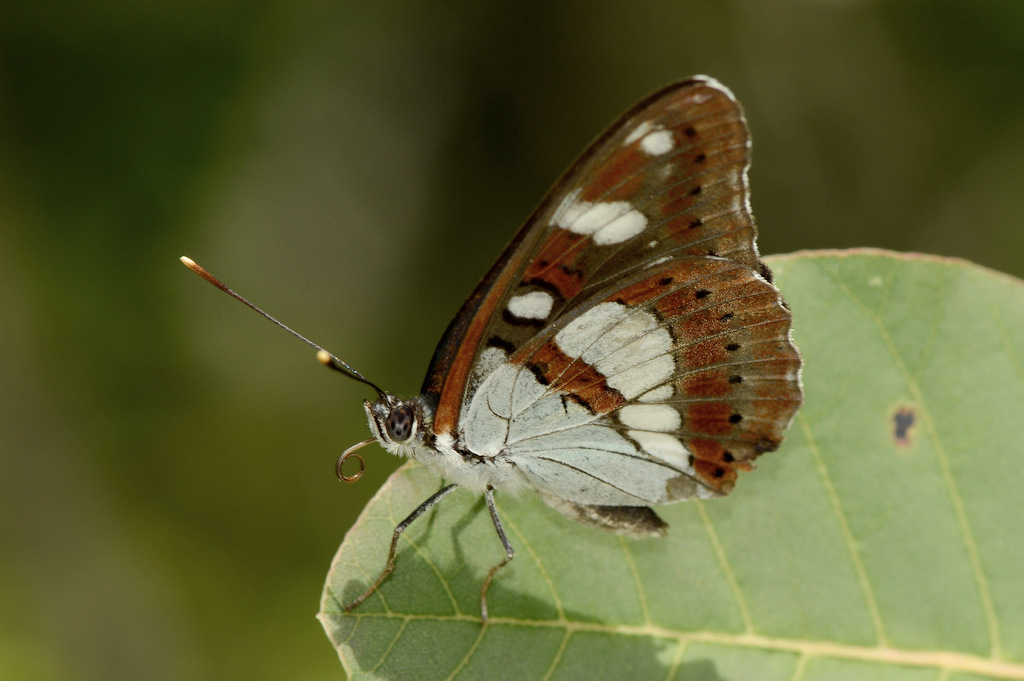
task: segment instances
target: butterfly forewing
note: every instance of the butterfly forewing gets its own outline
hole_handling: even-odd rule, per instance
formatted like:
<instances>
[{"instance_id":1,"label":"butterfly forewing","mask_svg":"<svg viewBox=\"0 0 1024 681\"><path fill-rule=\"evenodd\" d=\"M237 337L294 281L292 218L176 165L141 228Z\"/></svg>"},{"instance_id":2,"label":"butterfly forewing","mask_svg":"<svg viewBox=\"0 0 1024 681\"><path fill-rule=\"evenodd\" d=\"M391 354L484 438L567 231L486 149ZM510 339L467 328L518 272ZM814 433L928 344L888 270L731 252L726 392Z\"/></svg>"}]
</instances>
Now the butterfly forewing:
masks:
<instances>
[{"instance_id":1,"label":"butterfly forewing","mask_svg":"<svg viewBox=\"0 0 1024 681\"><path fill-rule=\"evenodd\" d=\"M438 400L432 428L475 454L511 453L532 484L544 493L579 503L615 505L655 503L730 491L738 471L759 454L776 448L800 400L799 355L789 339L790 316L756 251L754 226L748 204L749 137L740 107L726 88L708 79L693 79L664 88L631 109L602 134L558 181L463 308L439 346L423 389Z\"/></svg>"}]
</instances>

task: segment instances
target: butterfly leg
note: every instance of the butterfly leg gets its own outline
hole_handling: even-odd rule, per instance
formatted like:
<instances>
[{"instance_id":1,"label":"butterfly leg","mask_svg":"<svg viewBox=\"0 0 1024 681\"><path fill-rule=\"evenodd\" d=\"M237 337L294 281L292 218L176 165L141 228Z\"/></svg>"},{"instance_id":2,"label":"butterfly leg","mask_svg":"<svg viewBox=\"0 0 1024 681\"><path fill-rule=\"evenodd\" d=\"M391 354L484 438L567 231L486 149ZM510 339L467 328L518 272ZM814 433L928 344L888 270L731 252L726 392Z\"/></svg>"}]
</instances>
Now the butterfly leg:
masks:
<instances>
[{"instance_id":1,"label":"butterfly leg","mask_svg":"<svg viewBox=\"0 0 1024 681\"><path fill-rule=\"evenodd\" d=\"M481 611L482 621L486 624L488 618L487 599L486 601L487 592L495 574L503 567L514 558L515 552L506 536L495 506L493 496L493 487L488 486L484 496L495 528L505 550L507 557L490 569L481 589Z\"/></svg>"},{"instance_id":2,"label":"butterfly leg","mask_svg":"<svg viewBox=\"0 0 1024 681\"><path fill-rule=\"evenodd\" d=\"M457 488L457 484L449 484L441 489L421 504L395 528L387 560L386 566L375 582L361 595L350 603L344 606L345 612L350 612L375 592L388 575L393 571L395 563L397 544L401 535L413 521L437 504L441 500Z\"/></svg>"}]
</instances>

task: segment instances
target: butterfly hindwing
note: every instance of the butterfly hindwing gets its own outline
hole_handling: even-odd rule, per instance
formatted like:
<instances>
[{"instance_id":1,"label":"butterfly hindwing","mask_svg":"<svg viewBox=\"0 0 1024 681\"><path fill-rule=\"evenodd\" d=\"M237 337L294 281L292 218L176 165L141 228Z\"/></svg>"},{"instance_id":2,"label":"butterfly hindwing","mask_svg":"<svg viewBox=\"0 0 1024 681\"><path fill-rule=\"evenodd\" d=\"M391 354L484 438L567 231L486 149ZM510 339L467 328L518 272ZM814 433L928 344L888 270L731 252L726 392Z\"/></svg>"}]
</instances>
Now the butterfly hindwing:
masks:
<instances>
[{"instance_id":1,"label":"butterfly hindwing","mask_svg":"<svg viewBox=\"0 0 1024 681\"><path fill-rule=\"evenodd\" d=\"M480 452L507 451L533 487L550 496L585 505L631 505L667 503L697 496L715 496L730 491L738 472L761 453L776 449L800 400L799 355L789 339L790 317L775 288L752 270L724 258L686 257L654 264L581 302L535 337L529 348L506 358L496 350L488 350L488 374L472 396L461 427L467 447Z\"/></svg>"}]
</instances>

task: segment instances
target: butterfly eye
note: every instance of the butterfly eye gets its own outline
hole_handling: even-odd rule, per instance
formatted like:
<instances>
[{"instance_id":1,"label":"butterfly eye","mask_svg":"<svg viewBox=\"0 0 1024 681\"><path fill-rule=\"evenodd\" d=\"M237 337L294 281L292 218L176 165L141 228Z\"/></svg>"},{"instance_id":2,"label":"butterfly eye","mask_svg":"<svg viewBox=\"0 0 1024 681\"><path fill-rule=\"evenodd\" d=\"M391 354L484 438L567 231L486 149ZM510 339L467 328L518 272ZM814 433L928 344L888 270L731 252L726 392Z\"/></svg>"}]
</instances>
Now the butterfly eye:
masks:
<instances>
[{"instance_id":1,"label":"butterfly eye","mask_svg":"<svg viewBox=\"0 0 1024 681\"><path fill-rule=\"evenodd\" d=\"M415 418L413 410L409 405L402 405L390 411L385 424L388 437L394 442L403 442L409 439L412 435Z\"/></svg>"}]
</instances>

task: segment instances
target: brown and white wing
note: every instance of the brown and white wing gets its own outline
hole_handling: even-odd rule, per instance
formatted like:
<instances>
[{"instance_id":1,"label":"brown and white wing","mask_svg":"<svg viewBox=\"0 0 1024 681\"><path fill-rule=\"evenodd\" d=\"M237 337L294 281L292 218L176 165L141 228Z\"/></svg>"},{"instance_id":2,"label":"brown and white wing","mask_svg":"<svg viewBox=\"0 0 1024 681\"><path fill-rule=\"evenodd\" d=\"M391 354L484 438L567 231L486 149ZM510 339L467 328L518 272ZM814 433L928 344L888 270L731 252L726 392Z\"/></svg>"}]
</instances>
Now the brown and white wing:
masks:
<instances>
[{"instance_id":1,"label":"brown and white wing","mask_svg":"<svg viewBox=\"0 0 1024 681\"><path fill-rule=\"evenodd\" d=\"M691 256L713 256L731 260L771 278L756 252L754 224L749 208L746 171L749 163L749 137L740 106L726 88L709 78L699 77L666 86L629 110L596 139L556 183L464 305L442 338L424 381L423 393L437 401L433 427L438 434L454 435L466 401L490 370L480 359L487 348L498 348L509 356L528 344L546 325L595 290L604 289L660 258L676 259Z\"/></svg>"},{"instance_id":2,"label":"brown and white wing","mask_svg":"<svg viewBox=\"0 0 1024 681\"><path fill-rule=\"evenodd\" d=\"M801 400L799 355L789 337L791 318L777 290L753 269L724 258L689 256L653 263L566 310L522 350L506 358L493 356L491 371L470 400L462 430L464 445L479 453L504 451L533 487L548 495L581 505L630 506L667 503L699 496L717 496L731 491L738 473L761 453L776 449Z\"/></svg>"},{"instance_id":3,"label":"brown and white wing","mask_svg":"<svg viewBox=\"0 0 1024 681\"><path fill-rule=\"evenodd\" d=\"M437 349L423 391L437 402L432 429L469 456L507 458L531 486L564 512L590 524L605 525L591 517L603 507L638 507L730 492L738 473L761 453L775 449L801 401L800 356L789 336L791 316L756 249L754 224L748 204L749 137L740 107L728 90L710 79L698 78L665 87L626 113L595 141L555 185L460 311ZM608 521L628 530L631 521L622 517Z\"/></svg>"}]
</instances>

